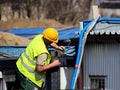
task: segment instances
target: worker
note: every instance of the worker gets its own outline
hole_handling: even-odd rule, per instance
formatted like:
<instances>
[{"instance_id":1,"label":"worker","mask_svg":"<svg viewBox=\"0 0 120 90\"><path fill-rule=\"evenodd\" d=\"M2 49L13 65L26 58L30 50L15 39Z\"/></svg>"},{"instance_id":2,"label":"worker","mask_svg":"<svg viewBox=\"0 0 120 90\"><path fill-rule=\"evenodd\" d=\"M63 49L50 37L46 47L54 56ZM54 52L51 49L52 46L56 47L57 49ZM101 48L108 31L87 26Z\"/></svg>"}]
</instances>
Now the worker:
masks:
<instances>
[{"instance_id":1,"label":"worker","mask_svg":"<svg viewBox=\"0 0 120 90\"><path fill-rule=\"evenodd\" d=\"M44 30L42 34L35 36L35 37L29 44L26 48L24 52L21 55L17 61L16 64L17 71L16 80L15 86L18 87L20 86L20 90L22 89L23 90L42 90L45 85L45 78L46 76L45 71L54 67L59 66L60 66L60 62L56 57L55 59L57 60L52 60L54 61L50 63L51 59L51 56L48 50L48 46L50 46L58 50L63 50L66 48L63 46L59 46L57 45L58 39L58 33L56 29L52 28L48 28ZM19 85L18 83L19 81Z\"/></svg>"}]
</instances>

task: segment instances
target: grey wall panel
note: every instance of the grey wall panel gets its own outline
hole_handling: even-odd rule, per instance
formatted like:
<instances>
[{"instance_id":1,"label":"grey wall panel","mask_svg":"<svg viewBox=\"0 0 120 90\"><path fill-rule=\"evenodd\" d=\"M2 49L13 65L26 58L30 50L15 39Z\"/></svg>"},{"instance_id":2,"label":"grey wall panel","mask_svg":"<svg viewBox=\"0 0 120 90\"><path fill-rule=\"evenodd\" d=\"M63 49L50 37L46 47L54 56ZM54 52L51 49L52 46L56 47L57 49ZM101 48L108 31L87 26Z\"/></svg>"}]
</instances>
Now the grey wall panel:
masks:
<instances>
[{"instance_id":1,"label":"grey wall panel","mask_svg":"<svg viewBox=\"0 0 120 90\"><path fill-rule=\"evenodd\" d=\"M90 88L89 85L90 87L89 75L105 75L107 76L105 80L105 85L106 89L113 90L119 90L120 88L120 84L119 86L120 80L120 69L119 71L120 67L120 43L105 43L99 44L101 43L97 44L93 43L95 44L90 43L92 44L86 44L85 49L84 55L83 58L83 65L84 69L83 67L84 75L84 89L88 89Z\"/></svg>"}]
</instances>

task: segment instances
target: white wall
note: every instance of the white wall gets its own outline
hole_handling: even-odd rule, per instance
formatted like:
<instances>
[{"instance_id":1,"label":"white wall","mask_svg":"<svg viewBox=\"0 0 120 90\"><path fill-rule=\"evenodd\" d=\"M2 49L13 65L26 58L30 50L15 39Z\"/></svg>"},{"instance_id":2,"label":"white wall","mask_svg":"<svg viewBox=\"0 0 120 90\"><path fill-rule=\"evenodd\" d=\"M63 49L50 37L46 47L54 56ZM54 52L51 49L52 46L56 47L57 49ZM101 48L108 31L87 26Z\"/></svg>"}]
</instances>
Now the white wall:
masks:
<instances>
[{"instance_id":1,"label":"white wall","mask_svg":"<svg viewBox=\"0 0 120 90\"><path fill-rule=\"evenodd\" d=\"M61 67L60 70L60 89L65 90L65 89L69 89L70 88L70 84L72 77L72 76L74 69L73 67Z\"/></svg>"}]
</instances>

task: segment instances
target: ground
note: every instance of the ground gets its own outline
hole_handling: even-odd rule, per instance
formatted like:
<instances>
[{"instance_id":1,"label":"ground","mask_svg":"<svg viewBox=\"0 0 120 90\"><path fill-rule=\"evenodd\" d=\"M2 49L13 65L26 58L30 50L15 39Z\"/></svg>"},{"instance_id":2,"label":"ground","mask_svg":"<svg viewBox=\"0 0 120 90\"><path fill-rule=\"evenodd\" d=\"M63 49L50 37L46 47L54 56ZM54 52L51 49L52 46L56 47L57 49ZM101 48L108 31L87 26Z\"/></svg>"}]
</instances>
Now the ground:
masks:
<instances>
[{"instance_id":1,"label":"ground","mask_svg":"<svg viewBox=\"0 0 120 90\"><path fill-rule=\"evenodd\" d=\"M49 20L45 19L47 20L12 20L4 21L0 21L0 30L4 30L6 32L0 32L0 46L6 45L5 46L7 45L8 46L14 45L17 46L21 45L19 46L24 45L28 45L30 41L30 40L27 39L19 36L17 36L13 34L9 33L9 30L12 28L39 28L43 27L45 28L50 27L54 27L65 28L66 26L54 20L47 19Z\"/></svg>"}]
</instances>

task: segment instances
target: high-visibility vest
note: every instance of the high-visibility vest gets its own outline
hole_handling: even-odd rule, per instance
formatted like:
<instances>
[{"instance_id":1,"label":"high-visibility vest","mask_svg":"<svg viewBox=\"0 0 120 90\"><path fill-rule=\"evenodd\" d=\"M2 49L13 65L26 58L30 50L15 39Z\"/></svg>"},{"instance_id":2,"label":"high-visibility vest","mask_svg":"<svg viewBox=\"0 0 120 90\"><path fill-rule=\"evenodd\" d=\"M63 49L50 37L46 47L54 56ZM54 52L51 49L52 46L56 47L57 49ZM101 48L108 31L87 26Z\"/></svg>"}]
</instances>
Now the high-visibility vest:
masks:
<instances>
[{"instance_id":1,"label":"high-visibility vest","mask_svg":"<svg viewBox=\"0 0 120 90\"><path fill-rule=\"evenodd\" d=\"M26 50L22 53L20 57L16 63L18 69L21 73L35 84L40 87L42 87L43 83L45 84L45 72L38 72L36 69L36 63L37 59L36 57L43 53L47 53L47 60L45 61L45 65L49 64L51 59L50 53L49 53L45 44L43 40L43 35L37 35L30 43L27 47Z\"/></svg>"}]
</instances>

